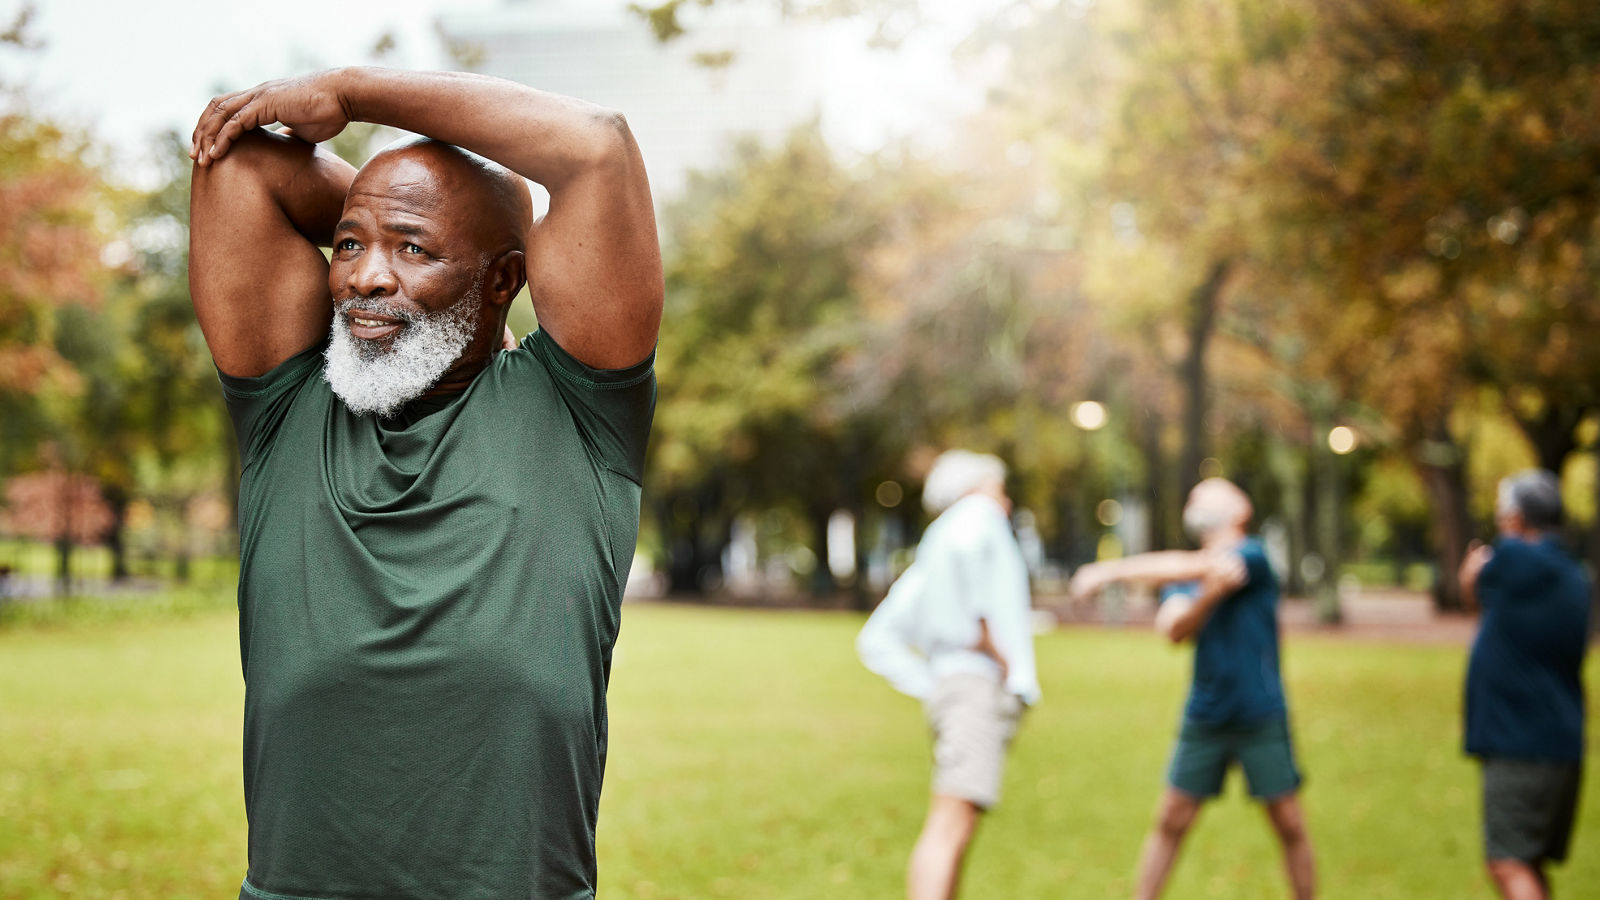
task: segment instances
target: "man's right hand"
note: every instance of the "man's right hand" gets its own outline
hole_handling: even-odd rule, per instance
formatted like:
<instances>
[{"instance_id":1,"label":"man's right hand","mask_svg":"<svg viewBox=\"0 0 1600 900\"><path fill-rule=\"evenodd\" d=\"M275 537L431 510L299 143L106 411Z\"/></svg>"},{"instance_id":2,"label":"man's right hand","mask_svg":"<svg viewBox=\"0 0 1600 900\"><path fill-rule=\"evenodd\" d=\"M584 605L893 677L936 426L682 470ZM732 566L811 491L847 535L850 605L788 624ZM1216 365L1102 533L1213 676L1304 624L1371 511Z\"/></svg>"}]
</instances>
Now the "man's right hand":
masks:
<instances>
[{"instance_id":1,"label":"man's right hand","mask_svg":"<svg viewBox=\"0 0 1600 900\"><path fill-rule=\"evenodd\" d=\"M1458 581L1463 605L1469 609L1477 607L1477 583L1483 569L1492 558L1494 553L1493 547L1473 539L1468 547L1458 571Z\"/></svg>"},{"instance_id":2,"label":"man's right hand","mask_svg":"<svg viewBox=\"0 0 1600 900\"><path fill-rule=\"evenodd\" d=\"M239 137L254 128L280 123L288 127L295 137L313 144L328 140L340 133L351 120L339 87L339 71L331 70L302 76L273 80L242 91L220 95L212 99L200 117L192 135L190 157L202 167L225 155Z\"/></svg>"}]
</instances>

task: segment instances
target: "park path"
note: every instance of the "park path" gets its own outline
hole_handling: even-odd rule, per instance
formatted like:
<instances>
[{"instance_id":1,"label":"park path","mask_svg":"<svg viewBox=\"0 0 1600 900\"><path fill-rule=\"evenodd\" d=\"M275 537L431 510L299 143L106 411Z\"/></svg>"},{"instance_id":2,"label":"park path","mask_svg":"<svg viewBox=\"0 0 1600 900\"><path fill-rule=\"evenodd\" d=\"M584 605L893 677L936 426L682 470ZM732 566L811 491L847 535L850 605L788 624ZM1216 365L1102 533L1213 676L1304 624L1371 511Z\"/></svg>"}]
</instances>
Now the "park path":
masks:
<instances>
[{"instance_id":1,"label":"park path","mask_svg":"<svg viewBox=\"0 0 1600 900\"><path fill-rule=\"evenodd\" d=\"M1473 614L1439 614L1427 593L1395 589L1357 591L1343 598L1341 605L1343 621L1337 626L1318 623L1313 602L1308 598L1287 598L1280 604L1279 621L1285 631L1367 641L1469 645L1477 627L1477 616ZM1061 626L1118 627L1142 627L1151 624L1155 607L1149 601L1131 600L1123 609L1107 608L1102 604L1086 606L1073 605L1065 596L1044 594L1034 597L1037 606L1054 614Z\"/></svg>"}]
</instances>

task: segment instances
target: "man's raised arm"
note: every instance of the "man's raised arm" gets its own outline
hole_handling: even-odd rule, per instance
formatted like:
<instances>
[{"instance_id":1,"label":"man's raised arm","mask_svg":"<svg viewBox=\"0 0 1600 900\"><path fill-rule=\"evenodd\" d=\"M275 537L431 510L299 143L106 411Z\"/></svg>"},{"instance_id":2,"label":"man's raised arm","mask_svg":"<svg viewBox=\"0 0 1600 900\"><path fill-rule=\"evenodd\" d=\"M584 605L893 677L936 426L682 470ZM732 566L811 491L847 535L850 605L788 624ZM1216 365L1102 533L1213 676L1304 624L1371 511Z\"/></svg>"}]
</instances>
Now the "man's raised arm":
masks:
<instances>
[{"instance_id":1,"label":"man's raised arm","mask_svg":"<svg viewBox=\"0 0 1600 900\"><path fill-rule=\"evenodd\" d=\"M1242 556L1235 550L1151 551L1124 558L1086 564L1073 574L1068 590L1074 600L1083 600L1113 582L1130 583L1156 587L1174 582L1198 581L1201 585L1190 603L1175 603L1170 614L1158 615L1157 628L1175 644L1196 634L1218 605L1249 581L1248 568Z\"/></svg>"},{"instance_id":2,"label":"man's raised arm","mask_svg":"<svg viewBox=\"0 0 1600 900\"><path fill-rule=\"evenodd\" d=\"M550 212L532 228L527 255L528 282L541 328L579 361L596 368L622 368L643 360L653 349L659 328L663 291L660 253L647 177L639 151L622 115L591 104L490 77L453 73L420 73L353 67L273 82L218 99L196 133L197 162L203 166L228 154L240 136L259 126L281 121L306 140L326 140L350 121L374 122L410 131L478 153L545 187L550 192Z\"/></svg>"},{"instance_id":3,"label":"man's raised arm","mask_svg":"<svg viewBox=\"0 0 1600 900\"><path fill-rule=\"evenodd\" d=\"M1086 564L1076 571L1069 586L1070 594L1079 598L1096 592L1109 583L1122 582L1154 587L1173 582L1200 580L1209 577L1243 575L1243 563L1237 552L1209 550L1174 550L1143 553L1128 557Z\"/></svg>"},{"instance_id":4,"label":"man's raised arm","mask_svg":"<svg viewBox=\"0 0 1600 900\"><path fill-rule=\"evenodd\" d=\"M322 339L329 330L331 314L326 261L317 245L328 245L355 169L330 153L293 138L252 129L239 135L225 164L211 165L197 162L192 177L189 285L197 316L217 367L224 373L239 376L258 376Z\"/></svg>"}]
</instances>

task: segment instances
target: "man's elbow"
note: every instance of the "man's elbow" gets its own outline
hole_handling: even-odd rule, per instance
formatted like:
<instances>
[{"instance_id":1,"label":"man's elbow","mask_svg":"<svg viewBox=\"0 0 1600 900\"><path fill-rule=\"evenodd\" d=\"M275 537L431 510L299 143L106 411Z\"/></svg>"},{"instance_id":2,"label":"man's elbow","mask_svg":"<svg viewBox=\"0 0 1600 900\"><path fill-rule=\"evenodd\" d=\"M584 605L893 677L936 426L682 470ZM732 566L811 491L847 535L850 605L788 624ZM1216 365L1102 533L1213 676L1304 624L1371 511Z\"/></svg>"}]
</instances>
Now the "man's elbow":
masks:
<instances>
[{"instance_id":1,"label":"man's elbow","mask_svg":"<svg viewBox=\"0 0 1600 900\"><path fill-rule=\"evenodd\" d=\"M315 151L313 146L302 141L268 132L258 128L241 135L222 157L213 159L207 166L193 165L192 184L197 191L216 191L228 196L245 188L275 188L290 181L295 173L308 164Z\"/></svg>"},{"instance_id":2,"label":"man's elbow","mask_svg":"<svg viewBox=\"0 0 1600 900\"><path fill-rule=\"evenodd\" d=\"M582 131L582 153L587 163L594 165L629 165L639 158L636 142L626 118L622 111L596 106L590 110Z\"/></svg>"},{"instance_id":3,"label":"man's elbow","mask_svg":"<svg viewBox=\"0 0 1600 900\"><path fill-rule=\"evenodd\" d=\"M1180 645L1191 638L1197 629L1193 624L1180 620L1176 620L1164 624L1159 630L1164 637L1173 645Z\"/></svg>"}]
</instances>

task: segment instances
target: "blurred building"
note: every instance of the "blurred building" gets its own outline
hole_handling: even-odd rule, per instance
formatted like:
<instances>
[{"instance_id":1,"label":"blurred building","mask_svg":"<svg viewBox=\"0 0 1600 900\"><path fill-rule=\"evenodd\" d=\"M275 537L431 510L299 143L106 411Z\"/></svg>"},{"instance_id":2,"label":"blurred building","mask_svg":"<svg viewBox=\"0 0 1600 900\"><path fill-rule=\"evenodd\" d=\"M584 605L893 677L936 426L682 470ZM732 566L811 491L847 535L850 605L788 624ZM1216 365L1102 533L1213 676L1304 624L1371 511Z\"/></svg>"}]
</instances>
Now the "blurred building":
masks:
<instances>
[{"instance_id":1,"label":"blurred building","mask_svg":"<svg viewBox=\"0 0 1600 900\"><path fill-rule=\"evenodd\" d=\"M714 169L738 134L776 141L796 125L821 114L828 83L828 59L842 42L826 26L783 20L766 4L723 4L694 22L689 33L664 44L657 41L643 19L626 11L625 3L570 0L503 0L498 6L444 13L439 20L441 33L477 71L622 110L639 141L658 201L679 193L691 168Z\"/></svg>"}]
</instances>

